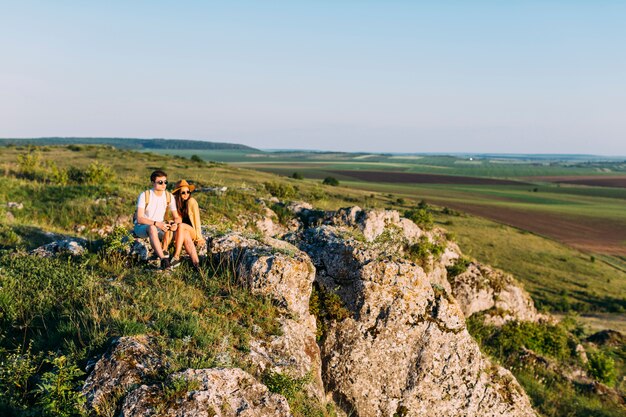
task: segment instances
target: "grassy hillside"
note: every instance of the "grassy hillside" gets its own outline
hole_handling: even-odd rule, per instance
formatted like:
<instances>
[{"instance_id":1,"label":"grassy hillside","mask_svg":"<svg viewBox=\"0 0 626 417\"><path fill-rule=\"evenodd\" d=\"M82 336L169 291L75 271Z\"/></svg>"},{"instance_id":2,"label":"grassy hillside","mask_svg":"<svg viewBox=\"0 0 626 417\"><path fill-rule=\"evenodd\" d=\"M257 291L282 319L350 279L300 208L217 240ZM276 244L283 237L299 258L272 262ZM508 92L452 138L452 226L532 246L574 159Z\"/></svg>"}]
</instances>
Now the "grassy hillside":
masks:
<instances>
[{"instance_id":1,"label":"grassy hillside","mask_svg":"<svg viewBox=\"0 0 626 417\"><path fill-rule=\"evenodd\" d=\"M166 352L173 368L216 366L247 366L244 359L250 339L269 337L277 331L275 318L281 310L267 299L237 288L229 268L205 262L203 275L184 265L172 273L161 274L145 264L131 262L117 253L126 232L120 228L103 240L97 230L117 223L129 230L137 194L149 187L149 173L156 168L166 169L172 182L182 177L195 182L199 187L228 186L228 191L222 196L200 192L195 194L200 204L202 221L223 231L245 227L254 232L249 219L263 210L255 199L274 195L287 200L306 200L321 208L330 209L351 205L394 208L402 211L418 206L419 196L321 185L319 180L297 180L221 164L94 145L37 147L7 147L0 151L0 171L4 185L0 190L0 310L0 415L81 415L81 398L74 392L84 378L83 370L88 360L100 355L112 337L147 333L153 335ZM432 206L426 209L436 222L451 231L465 253L513 273L524 282L541 308L553 311L594 311L623 313L626 270L621 259L612 257L593 258L545 238L485 220ZM551 373L537 378L534 370L510 361L519 353L519 347L529 345L557 361L577 363L571 348L584 339L585 329L543 327L507 328L503 332L484 326L478 319L469 323L471 332L482 344L483 350L512 369L545 415L620 416L620 406L561 380ZM89 238L90 253L79 258L38 259L24 252L53 239L49 232ZM598 378L619 389L624 372L624 355L622 349L595 349ZM301 396L289 399L296 416L326 416L330 413ZM24 204L21 209L7 207L8 201ZM286 380L284 384L297 386L299 382Z\"/></svg>"}]
</instances>

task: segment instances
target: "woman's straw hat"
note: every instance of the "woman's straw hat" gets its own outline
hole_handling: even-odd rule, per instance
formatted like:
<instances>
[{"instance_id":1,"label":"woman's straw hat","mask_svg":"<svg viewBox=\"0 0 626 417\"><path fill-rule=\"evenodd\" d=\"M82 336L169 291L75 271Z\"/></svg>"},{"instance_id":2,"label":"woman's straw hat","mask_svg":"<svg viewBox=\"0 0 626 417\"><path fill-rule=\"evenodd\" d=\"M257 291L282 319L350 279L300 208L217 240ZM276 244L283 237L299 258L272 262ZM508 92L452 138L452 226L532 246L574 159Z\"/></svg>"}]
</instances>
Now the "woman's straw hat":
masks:
<instances>
[{"instance_id":1,"label":"woman's straw hat","mask_svg":"<svg viewBox=\"0 0 626 417\"><path fill-rule=\"evenodd\" d=\"M192 184L190 185L185 179L178 181L175 185L173 190L172 193L176 193L177 192L182 188L189 188L190 191L194 191L196 187Z\"/></svg>"}]
</instances>

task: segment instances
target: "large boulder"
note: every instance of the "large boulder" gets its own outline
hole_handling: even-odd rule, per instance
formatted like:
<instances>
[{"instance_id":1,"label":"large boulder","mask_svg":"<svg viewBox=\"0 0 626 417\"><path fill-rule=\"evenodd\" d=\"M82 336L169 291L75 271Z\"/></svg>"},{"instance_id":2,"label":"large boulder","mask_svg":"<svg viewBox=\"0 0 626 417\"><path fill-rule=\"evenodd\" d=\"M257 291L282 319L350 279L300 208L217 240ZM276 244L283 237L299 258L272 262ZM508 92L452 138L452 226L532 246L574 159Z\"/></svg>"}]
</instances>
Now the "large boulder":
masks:
<instances>
[{"instance_id":1,"label":"large boulder","mask_svg":"<svg viewBox=\"0 0 626 417\"><path fill-rule=\"evenodd\" d=\"M82 392L86 399L86 405L101 415L107 415L115 410L118 402L126 393L129 389L148 380L155 379L167 370L166 363L152 339L146 336L134 336L132 337L122 337L115 340L109 349L96 364L83 385Z\"/></svg>"},{"instance_id":2,"label":"large boulder","mask_svg":"<svg viewBox=\"0 0 626 417\"><path fill-rule=\"evenodd\" d=\"M399 415L408 416L536 416L527 396L511 374L482 356L478 346L466 330L465 319L460 307L446 289L432 278L430 272L445 269L441 259L433 261L433 268L425 268L399 256L382 256L366 242L342 238L341 231L330 225L306 231L300 247L311 256L317 271L316 280L325 290L337 294L350 315L346 320L330 322L321 347L323 365L323 380L337 401L344 409L362 417ZM344 217L353 218L349 212Z\"/></svg>"},{"instance_id":3,"label":"large boulder","mask_svg":"<svg viewBox=\"0 0 626 417\"><path fill-rule=\"evenodd\" d=\"M188 370L170 375L165 385L142 385L127 396L122 406L120 417L158 416L169 417L263 417L268 416L291 417L289 405L283 396L271 393L266 387L249 374L240 369L235 368L227 369L215 368L209 369Z\"/></svg>"},{"instance_id":4,"label":"large boulder","mask_svg":"<svg viewBox=\"0 0 626 417\"><path fill-rule=\"evenodd\" d=\"M316 331L315 317L309 313L309 300L315 275L315 270L308 255L286 242L273 239L266 239L261 242L238 233L232 233L210 240L209 250L215 261L236 272L237 277L243 286L250 289L254 293L270 297L286 310L279 320L282 332L268 340L251 340L250 361L262 371L270 371L288 375L294 378L303 378L311 375L311 381L307 388L310 394L321 400L325 396L321 379L321 362L319 350L315 337Z\"/></svg>"},{"instance_id":5,"label":"large boulder","mask_svg":"<svg viewBox=\"0 0 626 417\"><path fill-rule=\"evenodd\" d=\"M475 262L470 262L466 271L454 277L449 277L453 295L457 300L466 318L475 313L485 311L485 318L487 323L499 326L510 320L531 321L548 320L547 316L538 313L530 296L512 276L494 268Z\"/></svg>"}]
</instances>

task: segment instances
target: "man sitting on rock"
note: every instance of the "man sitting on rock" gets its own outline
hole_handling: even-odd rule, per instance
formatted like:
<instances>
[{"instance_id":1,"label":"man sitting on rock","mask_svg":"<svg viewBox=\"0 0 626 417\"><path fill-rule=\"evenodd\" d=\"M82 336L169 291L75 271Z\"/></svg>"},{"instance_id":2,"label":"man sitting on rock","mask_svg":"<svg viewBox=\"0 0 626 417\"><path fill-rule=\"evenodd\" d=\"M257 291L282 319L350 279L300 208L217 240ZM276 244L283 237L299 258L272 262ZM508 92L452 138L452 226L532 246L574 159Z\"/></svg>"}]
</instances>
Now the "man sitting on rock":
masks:
<instances>
[{"instance_id":1,"label":"man sitting on rock","mask_svg":"<svg viewBox=\"0 0 626 417\"><path fill-rule=\"evenodd\" d=\"M180 261L175 260L170 262L169 255L164 253L160 240L165 232L169 230L175 231L182 220L178 214L176 203L171 194L166 190L167 184L167 174L161 170L157 170L152 173L150 178L153 185L153 189L142 192L138 197L136 214L135 219L134 232L137 237L144 238L149 237L151 245L155 253L161 261L161 269L173 268L179 265ZM165 215L168 205L174 219L174 223L170 225L164 222Z\"/></svg>"}]
</instances>

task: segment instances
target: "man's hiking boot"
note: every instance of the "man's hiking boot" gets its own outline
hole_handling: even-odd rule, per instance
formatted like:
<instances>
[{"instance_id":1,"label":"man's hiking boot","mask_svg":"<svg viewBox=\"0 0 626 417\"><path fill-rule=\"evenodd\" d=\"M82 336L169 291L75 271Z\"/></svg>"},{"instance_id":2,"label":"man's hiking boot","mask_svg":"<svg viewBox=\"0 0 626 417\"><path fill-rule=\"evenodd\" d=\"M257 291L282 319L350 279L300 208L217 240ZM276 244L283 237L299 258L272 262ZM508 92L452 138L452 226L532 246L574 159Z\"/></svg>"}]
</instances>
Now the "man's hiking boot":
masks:
<instances>
[{"instance_id":1,"label":"man's hiking boot","mask_svg":"<svg viewBox=\"0 0 626 417\"><path fill-rule=\"evenodd\" d=\"M164 270L169 269L171 265L169 256L161 259L161 269Z\"/></svg>"},{"instance_id":2,"label":"man's hiking boot","mask_svg":"<svg viewBox=\"0 0 626 417\"><path fill-rule=\"evenodd\" d=\"M170 268L173 269L177 267L181 264L181 261L179 259L175 258L173 258L170 263Z\"/></svg>"}]
</instances>

